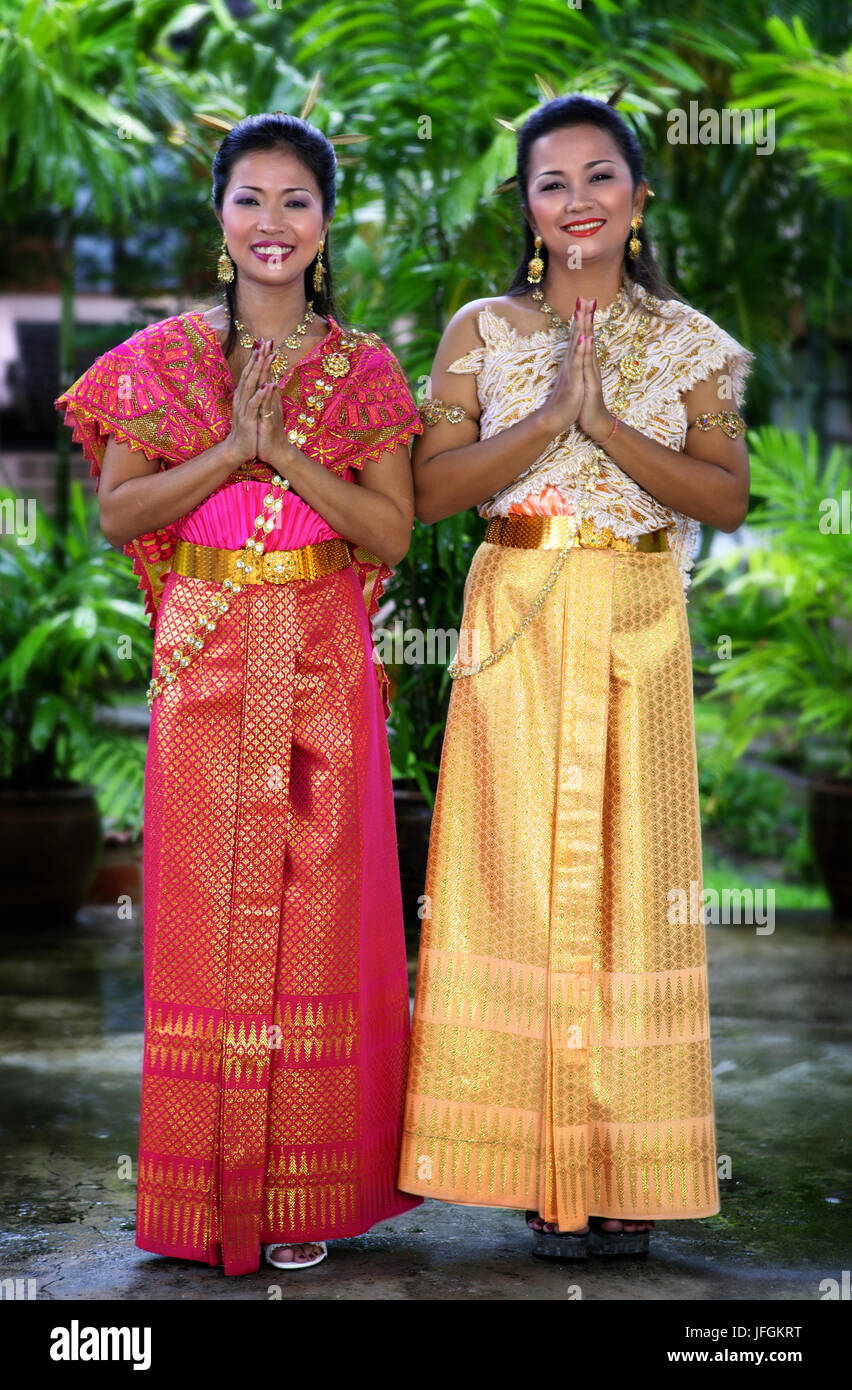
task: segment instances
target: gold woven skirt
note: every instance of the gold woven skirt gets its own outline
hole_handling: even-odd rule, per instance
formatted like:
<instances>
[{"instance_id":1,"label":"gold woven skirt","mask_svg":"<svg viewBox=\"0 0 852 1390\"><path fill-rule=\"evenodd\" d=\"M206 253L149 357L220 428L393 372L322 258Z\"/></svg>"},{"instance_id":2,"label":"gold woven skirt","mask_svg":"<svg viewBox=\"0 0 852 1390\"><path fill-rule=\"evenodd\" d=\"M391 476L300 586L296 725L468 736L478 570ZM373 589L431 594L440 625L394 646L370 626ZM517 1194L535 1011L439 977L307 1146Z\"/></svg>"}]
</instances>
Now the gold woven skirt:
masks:
<instances>
[{"instance_id":1,"label":"gold woven skirt","mask_svg":"<svg viewBox=\"0 0 852 1390\"><path fill-rule=\"evenodd\" d=\"M490 669L453 682L432 827L398 1186L404 1191L460 1203L536 1210L565 1230L584 1225L589 1215L683 1219L719 1211L704 928L700 920L683 923L673 901L701 902L702 864L693 713L691 654L682 582L672 553L579 548L571 550L548 598L518 641ZM518 627L554 566L554 551L483 543L475 553L466 582L460 647L477 629L481 656L493 651Z\"/></svg>"}]
</instances>

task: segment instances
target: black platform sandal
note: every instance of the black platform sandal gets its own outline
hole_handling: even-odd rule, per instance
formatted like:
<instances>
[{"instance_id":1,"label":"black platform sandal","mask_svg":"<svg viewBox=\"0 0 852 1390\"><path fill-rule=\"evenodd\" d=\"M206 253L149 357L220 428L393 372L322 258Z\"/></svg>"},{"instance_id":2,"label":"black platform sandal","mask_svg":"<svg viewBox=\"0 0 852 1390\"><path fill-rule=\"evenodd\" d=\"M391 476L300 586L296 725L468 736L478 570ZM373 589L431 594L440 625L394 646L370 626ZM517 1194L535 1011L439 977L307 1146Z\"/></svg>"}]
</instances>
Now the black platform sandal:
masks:
<instances>
[{"instance_id":1,"label":"black platform sandal","mask_svg":"<svg viewBox=\"0 0 852 1390\"><path fill-rule=\"evenodd\" d=\"M531 1210L525 1212L525 1220L533 1235L532 1254L541 1258L570 1259L581 1259L587 1256L589 1249L590 1234L577 1235L569 1232L561 1233L550 1233L536 1230L529 1226L529 1220L537 1218L542 1219L537 1211Z\"/></svg>"},{"instance_id":2,"label":"black platform sandal","mask_svg":"<svg viewBox=\"0 0 852 1390\"><path fill-rule=\"evenodd\" d=\"M589 1216L590 1229L589 1248L592 1253L602 1255L645 1255L649 1253L649 1239L651 1232L647 1230L631 1232L623 1231L603 1231L602 1226L604 1220L616 1219L626 1221L630 1218L614 1218L595 1216ZM633 1218L638 1221L644 1218Z\"/></svg>"}]
</instances>

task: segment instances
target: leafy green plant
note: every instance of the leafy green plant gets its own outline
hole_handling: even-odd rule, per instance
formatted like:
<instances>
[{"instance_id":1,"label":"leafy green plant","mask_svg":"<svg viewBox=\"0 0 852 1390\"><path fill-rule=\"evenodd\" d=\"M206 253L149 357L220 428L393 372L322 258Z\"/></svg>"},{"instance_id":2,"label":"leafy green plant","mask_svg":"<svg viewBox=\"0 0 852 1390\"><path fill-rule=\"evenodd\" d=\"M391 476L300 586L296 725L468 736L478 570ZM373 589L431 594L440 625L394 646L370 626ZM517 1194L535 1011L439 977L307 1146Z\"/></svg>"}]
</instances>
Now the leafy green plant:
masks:
<instances>
[{"instance_id":1,"label":"leafy green plant","mask_svg":"<svg viewBox=\"0 0 852 1390\"><path fill-rule=\"evenodd\" d=\"M426 800L430 808L434 807L433 785L439 770L438 764L427 760L426 755L435 738L443 727L441 723L434 723L424 731L419 731L412 716L412 690L411 667L391 667L387 673L396 679L396 688L388 730L392 779L399 784L414 783Z\"/></svg>"},{"instance_id":2,"label":"leafy green plant","mask_svg":"<svg viewBox=\"0 0 852 1390\"><path fill-rule=\"evenodd\" d=\"M71 766L72 779L94 787L96 794L105 836L114 832L122 839L136 840L142 831L144 804L144 784L147 749L147 741L127 732L108 728L94 728L90 741L81 750L80 758Z\"/></svg>"},{"instance_id":3,"label":"leafy green plant","mask_svg":"<svg viewBox=\"0 0 852 1390\"><path fill-rule=\"evenodd\" d=\"M852 102L852 46L838 58L819 52L800 16L794 15L789 26L776 14L766 20L766 30L776 49L776 53L748 53L743 71L733 76L733 89L742 98L731 105L772 110L781 125L778 148L800 150L810 176L816 178L831 195L848 198L852 190L852 156L848 136L849 109Z\"/></svg>"},{"instance_id":4,"label":"leafy green plant","mask_svg":"<svg viewBox=\"0 0 852 1390\"><path fill-rule=\"evenodd\" d=\"M724 753L730 767L757 741L771 755L806 774L841 778L852 774L852 542L847 530L852 498L852 450L837 445L821 463L816 437L810 430L805 440L795 431L766 427L749 433L753 493L758 500L747 522L754 544L702 563L695 579L697 636L705 650L704 667L716 680L705 699L722 701L727 718ZM717 656L730 638L730 655Z\"/></svg>"},{"instance_id":5,"label":"leafy green plant","mask_svg":"<svg viewBox=\"0 0 852 1390\"><path fill-rule=\"evenodd\" d=\"M710 760L699 759L699 786L702 824L704 831L739 859L779 861L795 881L817 883L818 877L808 841L807 810L805 797L791 797L787 782L769 766L743 764L720 772Z\"/></svg>"},{"instance_id":6,"label":"leafy green plant","mask_svg":"<svg viewBox=\"0 0 852 1390\"><path fill-rule=\"evenodd\" d=\"M405 634L418 630L424 634L458 632L463 609L463 589L472 554L484 533L484 524L472 509L432 527L416 522L410 549L388 593L394 605L391 622L400 620ZM445 665L437 662L430 664L389 664L388 673L396 682L388 727L394 779L415 781L432 806L451 682Z\"/></svg>"},{"instance_id":7,"label":"leafy green plant","mask_svg":"<svg viewBox=\"0 0 852 1390\"><path fill-rule=\"evenodd\" d=\"M97 529L97 502L84 500L79 484L74 484L67 535L60 540L53 521L40 506L32 543L23 545L7 523L0 544L0 582L3 592L3 620L0 626L0 777L17 788L42 788L75 780L93 783L103 799L105 818L138 829L141 802L140 765L145 746L104 720L103 711L114 706L127 687L142 687L150 672L152 639L126 558L109 547ZM0 494L4 520L15 515L16 495L4 489Z\"/></svg>"}]
</instances>

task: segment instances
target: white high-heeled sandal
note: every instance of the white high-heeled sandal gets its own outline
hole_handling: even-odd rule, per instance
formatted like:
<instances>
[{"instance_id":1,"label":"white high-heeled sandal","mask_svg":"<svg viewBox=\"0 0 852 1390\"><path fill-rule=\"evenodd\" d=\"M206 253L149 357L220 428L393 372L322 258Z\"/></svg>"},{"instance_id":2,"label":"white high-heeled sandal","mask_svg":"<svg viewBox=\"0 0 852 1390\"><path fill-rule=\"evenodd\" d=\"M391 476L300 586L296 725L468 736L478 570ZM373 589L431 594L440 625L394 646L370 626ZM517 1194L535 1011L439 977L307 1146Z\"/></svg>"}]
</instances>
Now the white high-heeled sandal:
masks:
<instances>
[{"instance_id":1,"label":"white high-heeled sandal","mask_svg":"<svg viewBox=\"0 0 852 1390\"><path fill-rule=\"evenodd\" d=\"M327 1257L327 1245L325 1241L290 1241L281 1240L268 1244L264 1244L264 1250L265 1258L270 1265L283 1270L304 1269L317 1264ZM318 1256L311 1260L299 1261L294 1260L288 1261L277 1261L271 1258L271 1251L282 1246L289 1246L293 1247L300 1244L312 1244L320 1246L322 1253Z\"/></svg>"}]
</instances>

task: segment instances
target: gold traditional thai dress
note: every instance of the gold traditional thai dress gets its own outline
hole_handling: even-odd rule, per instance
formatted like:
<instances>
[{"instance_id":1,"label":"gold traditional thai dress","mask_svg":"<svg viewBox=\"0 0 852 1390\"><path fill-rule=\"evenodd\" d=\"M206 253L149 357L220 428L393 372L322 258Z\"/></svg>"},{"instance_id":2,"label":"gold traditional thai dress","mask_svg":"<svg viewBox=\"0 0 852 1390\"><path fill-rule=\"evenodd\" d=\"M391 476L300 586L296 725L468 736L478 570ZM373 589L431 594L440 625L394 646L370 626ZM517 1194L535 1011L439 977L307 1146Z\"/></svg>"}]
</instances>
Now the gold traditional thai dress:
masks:
<instances>
[{"instance_id":1,"label":"gold traditional thai dress","mask_svg":"<svg viewBox=\"0 0 852 1390\"><path fill-rule=\"evenodd\" d=\"M702 866L689 635L685 599L700 524L661 505L573 425L515 480L477 507L490 526L467 575L458 650L462 672L494 652L521 627L552 572L584 490L586 519L542 603L497 661L453 682L431 834L399 1177L400 1190L459 1203L537 1210L564 1231L583 1226L589 1216L687 1219L719 1211L704 926L677 904L701 902ZM625 278L617 300L596 321L604 399L626 423L678 452L684 446L688 415L681 393L731 362L734 411L754 356L704 315L677 300L659 301ZM557 326L521 337L502 315L486 307L477 319L482 345L451 365L450 372L476 374L483 440L520 420L549 396L566 343Z\"/></svg>"}]
</instances>

